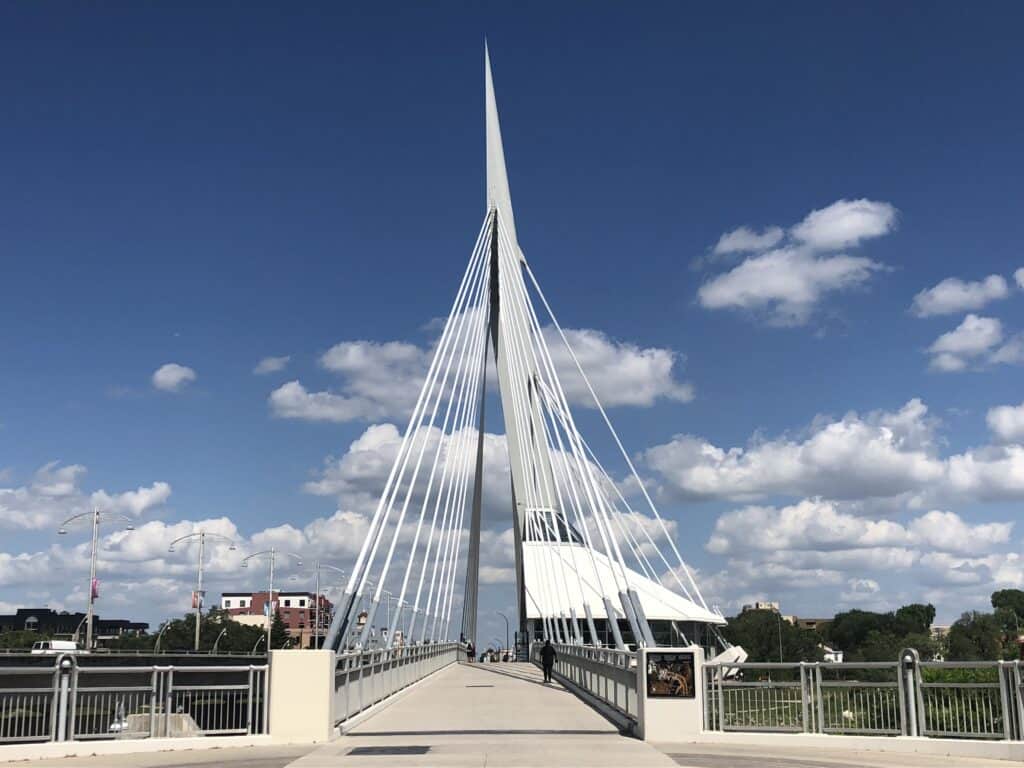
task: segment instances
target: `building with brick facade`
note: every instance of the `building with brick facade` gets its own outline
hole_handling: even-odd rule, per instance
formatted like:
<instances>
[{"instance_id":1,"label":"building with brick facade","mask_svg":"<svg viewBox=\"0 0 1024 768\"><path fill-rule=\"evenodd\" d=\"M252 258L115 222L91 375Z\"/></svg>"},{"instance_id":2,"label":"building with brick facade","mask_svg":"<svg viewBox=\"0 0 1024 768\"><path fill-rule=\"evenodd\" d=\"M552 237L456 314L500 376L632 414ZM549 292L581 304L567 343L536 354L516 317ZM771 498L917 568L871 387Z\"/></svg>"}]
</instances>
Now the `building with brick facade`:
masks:
<instances>
[{"instance_id":1,"label":"building with brick facade","mask_svg":"<svg viewBox=\"0 0 1024 768\"><path fill-rule=\"evenodd\" d=\"M308 647L313 645L316 635L316 603L317 597L314 593L282 591L274 590L273 597L275 608L280 614L289 636L294 638L298 647ZM222 592L220 607L234 619L251 624L265 625L267 613L268 594L266 590L257 592ZM325 635L330 624L333 606L325 596L319 595L320 638Z\"/></svg>"}]
</instances>

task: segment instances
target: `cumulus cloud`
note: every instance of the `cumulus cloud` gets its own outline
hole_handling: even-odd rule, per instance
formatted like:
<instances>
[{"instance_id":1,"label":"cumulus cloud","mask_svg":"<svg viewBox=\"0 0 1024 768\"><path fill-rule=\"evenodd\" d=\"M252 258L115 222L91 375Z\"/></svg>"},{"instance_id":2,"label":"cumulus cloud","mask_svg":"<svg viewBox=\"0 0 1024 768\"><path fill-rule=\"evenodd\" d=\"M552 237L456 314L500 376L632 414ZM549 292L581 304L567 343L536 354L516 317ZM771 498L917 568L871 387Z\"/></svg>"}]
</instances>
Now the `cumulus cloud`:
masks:
<instances>
[{"instance_id":1,"label":"cumulus cloud","mask_svg":"<svg viewBox=\"0 0 1024 768\"><path fill-rule=\"evenodd\" d=\"M345 341L333 346L320 357L321 367L342 378L338 390L309 391L299 380L287 382L270 393L269 400L271 411L276 417L329 422L372 421L406 417L413 408L431 361L433 350L404 342ZM602 332L590 329L566 329L566 335L603 405L648 407L660 399L688 402L694 398L693 386L677 377L684 358L672 349L640 346L630 342L614 340ZM549 327L543 332L569 402L584 407L594 407L593 401L557 331Z\"/></svg>"},{"instance_id":2,"label":"cumulus cloud","mask_svg":"<svg viewBox=\"0 0 1024 768\"><path fill-rule=\"evenodd\" d=\"M919 317L924 317L959 313L965 311L981 309L990 302L1005 298L1009 295L1009 287L1006 280L1000 275L992 274L980 281L966 282L958 278L947 278L931 288L923 290L914 297L911 312Z\"/></svg>"},{"instance_id":3,"label":"cumulus cloud","mask_svg":"<svg viewBox=\"0 0 1024 768\"><path fill-rule=\"evenodd\" d=\"M857 246L864 240L880 237L892 231L895 227L898 212L892 204L864 199L851 200L841 199L822 209L812 211L798 224L792 228L791 233L794 238L818 250L833 250Z\"/></svg>"},{"instance_id":4,"label":"cumulus cloud","mask_svg":"<svg viewBox=\"0 0 1024 768\"><path fill-rule=\"evenodd\" d=\"M746 447L722 448L693 435L678 435L669 442L649 448L640 455L646 467L656 473L665 497L751 500L773 495L794 497L817 496L843 500L900 499L919 509L946 499L989 500L1024 498L1024 447L1016 444L981 446L943 457L936 431L938 424L922 401L914 398L896 412L876 411L862 416L852 411L840 419L817 418L803 435L754 440Z\"/></svg>"},{"instance_id":5,"label":"cumulus cloud","mask_svg":"<svg viewBox=\"0 0 1024 768\"><path fill-rule=\"evenodd\" d=\"M992 408L987 412L986 419L989 428L998 439L1005 442L1024 441L1024 402L1019 405L1003 405Z\"/></svg>"},{"instance_id":6,"label":"cumulus cloud","mask_svg":"<svg viewBox=\"0 0 1024 768\"><path fill-rule=\"evenodd\" d=\"M841 249L856 247L866 240L887 234L895 228L897 210L889 203L861 200L838 200L825 208L813 211L802 221L790 229L788 240L783 241L781 228L775 227L765 231L778 237L765 237L742 227L723 236L715 247L715 253L748 251L754 254L729 271L711 277L698 290L698 302L707 309L739 309L763 313L771 325L792 326L806 324L827 295L851 289L866 283L873 273L883 270L885 265L865 257L836 252Z\"/></svg>"},{"instance_id":7,"label":"cumulus cloud","mask_svg":"<svg viewBox=\"0 0 1024 768\"><path fill-rule=\"evenodd\" d=\"M569 329L565 331L568 342L603 405L650 407L659 399L688 402L694 399L693 385L676 379L676 370L681 361L681 356L669 349L655 347L643 348L631 343L615 341L599 331L588 329ZM564 344L555 329L549 326L544 331L547 344L567 398L572 404L588 407L595 407L584 381Z\"/></svg>"},{"instance_id":8,"label":"cumulus cloud","mask_svg":"<svg viewBox=\"0 0 1024 768\"><path fill-rule=\"evenodd\" d=\"M1018 268L1014 273L1014 279L1016 283L1019 288L1024 289L1024 268Z\"/></svg>"},{"instance_id":9,"label":"cumulus cloud","mask_svg":"<svg viewBox=\"0 0 1024 768\"><path fill-rule=\"evenodd\" d=\"M745 225L723 234L713 249L713 253L717 255L723 255L735 253L764 251L774 246L785 236L782 228L777 226L768 227L759 233Z\"/></svg>"},{"instance_id":10,"label":"cumulus cloud","mask_svg":"<svg viewBox=\"0 0 1024 768\"><path fill-rule=\"evenodd\" d=\"M188 384L196 380L197 374L192 368L175 363L167 363L158 368L152 375L152 385L159 390L169 392L179 392Z\"/></svg>"},{"instance_id":11,"label":"cumulus cloud","mask_svg":"<svg viewBox=\"0 0 1024 768\"><path fill-rule=\"evenodd\" d=\"M834 501L812 497L784 507L750 506L721 514L705 547L710 553L726 558L725 568L703 580L709 590L735 606L743 595L795 596L799 590L818 590L827 585L846 585L838 594L840 607L854 605L884 609L912 600L927 599L928 588L982 583L990 589L1024 584L1024 575L1016 554L996 551L1010 544L1013 522L971 522L952 512L935 509L904 522L853 514ZM882 585L898 573L900 588Z\"/></svg>"},{"instance_id":12,"label":"cumulus cloud","mask_svg":"<svg viewBox=\"0 0 1024 768\"><path fill-rule=\"evenodd\" d=\"M260 360L253 370L253 374L262 375L277 372L284 370L290 361L290 356L280 356L276 357L266 357Z\"/></svg>"},{"instance_id":13,"label":"cumulus cloud","mask_svg":"<svg viewBox=\"0 0 1024 768\"><path fill-rule=\"evenodd\" d=\"M36 530L57 527L62 520L95 507L136 516L166 503L171 493L171 486L165 482L156 482L149 486L141 486L133 491L110 493L101 489L87 495L80 484L86 474L86 467L77 464L61 466L59 462L50 462L37 470L26 485L0 488L0 526L7 528Z\"/></svg>"},{"instance_id":14,"label":"cumulus cloud","mask_svg":"<svg viewBox=\"0 0 1024 768\"><path fill-rule=\"evenodd\" d=\"M972 362L991 352L1001 341L1003 337L1002 325L998 319L968 314L956 329L941 335L929 348L928 352L932 356L930 366L936 370L946 372L964 371Z\"/></svg>"}]
</instances>

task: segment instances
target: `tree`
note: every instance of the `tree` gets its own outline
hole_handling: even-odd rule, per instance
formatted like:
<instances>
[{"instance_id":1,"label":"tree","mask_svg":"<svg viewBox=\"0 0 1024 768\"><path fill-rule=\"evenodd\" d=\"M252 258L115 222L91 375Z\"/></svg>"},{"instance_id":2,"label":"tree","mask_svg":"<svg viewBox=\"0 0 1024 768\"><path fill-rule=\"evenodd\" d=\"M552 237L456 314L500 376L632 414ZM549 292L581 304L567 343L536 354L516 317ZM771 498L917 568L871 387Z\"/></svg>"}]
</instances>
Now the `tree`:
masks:
<instances>
[{"instance_id":1,"label":"tree","mask_svg":"<svg viewBox=\"0 0 1024 768\"><path fill-rule=\"evenodd\" d=\"M783 619L778 612L765 610L750 610L730 619L722 634L732 643L741 646L747 651L751 662L763 661L778 662L780 657L780 640L782 656L785 661L814 661L822 659L821 638L815 631L800 628Z\"/></svg>"},{"instance_id":2,"label":"tree","mask_svg":"<svg viewBox=\"0 0 1024 768\"><path fill-rule=\"evenodd\" d=\"M898 633L903 635L916 634L929 634L937 610L930 604L909 604L898 609L895 613L896 628Z\"/></svg>"},{"instance_id":3,"label":"tree","mask_svg":"<svg viewBox=\"0 0 1024 768\"><path fill-rule=\"evenodd\" d=\"M275 649L279 649L283 647L289 636L287 632L287 628L282 619L279 611L275 611L274 617L271 626L271 632L270 637L271 647Z\"/></svg>"},{"instance_id":4,"label":"tree","mask_svg":"<svg viewBox=\"0 0 1024 768\"><path fill-rule=\"evenodd\" d=\"M1003 632L994 614L973 611L965 613L951 626L948 638L948 658L952 661L995 660L1003 657Z\"/></svg>"},{"instance_id":5,"label":"tree","mask_svg":"<svg viewBox=\"0 0 1024 768\"><path fill-rule=\"evenodd\" d=\"M1006 610L1014 612L1022 620L1024 620L1024 591L1016 589L1006 589L993 592L991 596L991 604L995 610Z\"/></svg>"}]
</instances>

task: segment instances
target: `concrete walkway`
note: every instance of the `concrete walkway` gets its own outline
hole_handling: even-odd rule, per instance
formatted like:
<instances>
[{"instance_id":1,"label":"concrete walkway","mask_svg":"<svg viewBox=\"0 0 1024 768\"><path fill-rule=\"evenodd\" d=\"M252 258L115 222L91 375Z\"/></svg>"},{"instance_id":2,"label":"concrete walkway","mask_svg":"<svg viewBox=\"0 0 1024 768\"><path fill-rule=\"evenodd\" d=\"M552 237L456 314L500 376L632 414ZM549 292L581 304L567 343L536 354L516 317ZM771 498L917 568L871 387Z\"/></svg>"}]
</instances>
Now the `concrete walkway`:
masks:
<instances>
[{"instance_id":1,"label":"concrete walkway","mask_svg":"<svg viewBox=\"0 0 1024 768\"><path fill-rule=\"evenodd\" d=\"M341 739L318 748L291 764L291 768L325 768L375 766L584 766L625 768L676 765L675 761L643 742L620 734L615 726L559 684L544 685L541 671L531 664L458 664L438 673L388 707L364 721Z\"/></svg>"}]
</instances>

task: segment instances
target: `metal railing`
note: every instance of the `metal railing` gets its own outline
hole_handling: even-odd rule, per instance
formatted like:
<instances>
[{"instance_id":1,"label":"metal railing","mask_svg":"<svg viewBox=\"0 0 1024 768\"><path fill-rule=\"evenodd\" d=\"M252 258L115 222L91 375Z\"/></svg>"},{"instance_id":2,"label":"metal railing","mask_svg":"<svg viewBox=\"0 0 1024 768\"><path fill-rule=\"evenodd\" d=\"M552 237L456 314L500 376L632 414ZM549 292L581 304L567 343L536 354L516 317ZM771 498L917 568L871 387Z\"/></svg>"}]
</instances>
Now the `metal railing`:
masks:
<instances>
[{"instance_id":1,"label":"metal railing","mask_svg":"<svg viewBox=\"0 0 1024 768\"><path fill-rule=\"evenodd\" d=\"M455 642L362 651L355 651L339 654L336 661L334 689L334 715L335 725L343 722L414 683L459 660L464 651L464 646Z\"/></svg>"},{"instance_id":2,"label":"metal railing","mask_svg":"<svg viewBox=\"0 0 1024 768\"><path fill-rule=\"evenodd\" d=\"M55 656L50 666L0 667L0 743L256 734L267 732L268 693L268 665L224 666L182 666L166 665L132 666L79 666L74 656Z\"/></svg>"},{"instance_id":3,"label":"metal railing","mask_svg":"<svg viewBox=\"0 0 1024 768\"><path fill-rule=\"evenodd\" d=\"M636 653L606 648L559 644L554 646L556 653L554 671L572 685L589 693L631 720L637 721L639 714L636 662ZM531 648L531 659L539 665L541 644L534 643Z\"/></svg>"},{"instance_id":4,"label":"metal railing","mask_svg":"<svg viewBox=\"0 0 1024 768\"><path fill-rule=\"evenodd\" d=\"M916 652L907 651L899 662L825 663L776 663L706 664L703 669L705 731L752 731L887 736L916 736L971 739L1021 740L1024 729L1024 691L1020 661L969 662L919 662Z\"/></svg>"}]
</instances>

